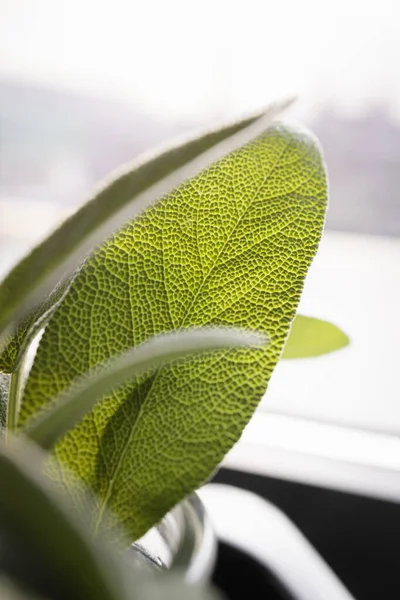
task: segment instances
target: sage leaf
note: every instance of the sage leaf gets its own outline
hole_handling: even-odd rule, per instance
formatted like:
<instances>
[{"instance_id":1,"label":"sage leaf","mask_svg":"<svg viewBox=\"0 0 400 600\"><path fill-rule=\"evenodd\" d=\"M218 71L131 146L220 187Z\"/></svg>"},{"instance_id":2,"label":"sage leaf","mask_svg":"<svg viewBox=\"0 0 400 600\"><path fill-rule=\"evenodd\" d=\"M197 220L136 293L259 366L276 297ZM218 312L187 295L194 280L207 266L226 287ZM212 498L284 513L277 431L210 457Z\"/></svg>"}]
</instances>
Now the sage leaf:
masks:
<instances>
[{"instance_id":1,"label":"sage leaf","mask_svg":"<svg viewBox=\"0 0 400 600\"><path fill-rule=\"evenodd\" d=\"M92 520L95 531L112 530L106 508L117 515L133 539L139 537L181 499L204 483L240 436L263 394L285 343L298 304L307 270L317 249L323 228L327 197L325 168L318 143L306 133L279 123L176 189L109 240L85 263L43 334L26 386L20 414L21 425L91 368L155 335L177 329L207 326L226 326L262 331L271 341L264 349L242 349L217 351L162 368L116 390L95 407L88 416L54 447L59 463L72 469L98 496L98 509ZM52 469L50 475L69 488L61 470Z\"/></svg>"},{"instance_id":2,"label":"sage leaf","mask_svg":"<svg viewBox=\"0 0 400 600\"><path fill-rule=\"evenodd\" d=\"M220 329L208 329L204 328L199 330L191 330L156 336L143 344L117 357L112 358L106 365L102 365L86 374L68 390L55 399L52 408L37 416L24 432L30 439L45 449L49 449L93 407L97 400L123 383L136 377L147 371L153 370L168 362L201 352L230 347L239 347L260 346L263 338L252 333L238 330Z\"/></svg>"},{"instance_id":3,"label":"sage leaf","mask_svg":"<svg viewBox=\"0 0 400 600\"><path fill-rule=\"evenodd\" d=\"M0 479L3 483L0 498L0 537L5 550L0 553L0 571L24 579L23 584L52 586L61 587L62 591L58 597L72 597L77 599L115 600L121 596L122 588L118 563L99 540L94 541L87 528L83 519L78 519L75 511L69 509L63 497L56 493L49 481L42 476L41 467L44 458L34 445L20 440L12 440L7 444L0 444ZM32 573L32 563L45 569L44 580L36 568ZM25 553L30 554L25 565Z\"/></svg>"},{"instance_id":4,"label":"sage leaf","mask_svg":"<svg viewBox=\"0 0 400 600\"><path fill-rule=\"evenodd\" d=\"M157 154L143 157L134 163L125 167L108 183L103 186L92 199L70 217L54 232L13 268L0 285L0 342L7 343L25 316L51 292L58 282L72 272L95 246L161 196L169 192L182 181L196 174L213 162L228 153L232 148L239 147L263 129L289 102L272 106L264 112L175 145Z\"/></svg>"},{"instance_id":5,"label":"sage leaf","mask_svg":"<svg viewBox=\"0 0 400 600\"><path fill-rule=\"evenodd\" d=\"M1 600L43 600L43 596L39 598L36 594L32 594L24 590L24 591L14 585L8 580L4 578L0 578L0 596Z\"/></svg>"},{"instance_id":6,"label":"sage leaf","mask_svg":"<svg viewBox=\"0 0 400 600\"><path fill-rule=\"evenodd\" d=\"M60 282L48 296L45 301L35 307L24 319L18 326L14 334L7 339L0 357L0 372L5 373L11 373L16 371L20 365L22 359L29 347L35 337L46 324L54 311L62 300L72 280L72 276L65 281Z\"/></svg>"},{"instance_id":7,"label":"sage leaf","mask_svg":"<svg viewBox=\"0 0 400 600\"><path fill-rule=\"evenodd\" d=\"M326 321L301 315L297 315L294 320L283 353L282 358L287 359L314 357L339 350L349 344L349 339L347 335L336 326Z\"/></svg>"},{"instance_id":8,"label":"sage leaf","mask_svg":"<svg viewBox=\"0 0 400 600\"><path fill-rule=\"evenodd\" d=\"M126 577L127 583L124 591L115 593L112 600L217 600L221 598L217 591L204 585L194 585L186 583L183 575L173 572L160 574L156 572L145 575L131 564L126 564ZM8 579L0 578L0 600L45 600L44 596L39 596L32 591L23 590ZM59 579L55 597L59 600L69 600L69 596L65 595L66 591L64 581ZM86 596L85 600L97 600L96 595Z\"/></svg>"}]
</instances>

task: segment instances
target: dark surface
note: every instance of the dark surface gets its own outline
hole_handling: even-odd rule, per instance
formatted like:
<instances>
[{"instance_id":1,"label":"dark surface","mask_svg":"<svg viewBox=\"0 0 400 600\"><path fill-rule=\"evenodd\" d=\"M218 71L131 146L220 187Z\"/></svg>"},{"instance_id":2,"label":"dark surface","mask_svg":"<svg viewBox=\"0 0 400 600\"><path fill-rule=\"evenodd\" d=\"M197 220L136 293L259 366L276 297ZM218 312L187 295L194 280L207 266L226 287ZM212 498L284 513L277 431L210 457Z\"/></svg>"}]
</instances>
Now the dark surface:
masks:
<instances>
[{"instance_id":1,"label":"dark surface","mask_svg":"<svg viewBox=\"0 0 400 600\"><path fill-rule=\"evenodd\" d=\"M233 485L256 493L272 502L286 513L322 555L357 600L400 600L400 555L398 551L400 536L400 505L369 498L271 478L222 468L215 477L213 482Z\"/></svg>"},{"instance_id":2,"label":"dark surface","mask_svg":"<svg viewBox=\"0 0 400 600\"><path fill-rule=\"evenodd\" d=\"M250 598L268 600L293 600L292 596L287 594L276 580L260 563L241 551L233 547L223 543L219 543L217 564L213 577L213 582L215 586L221 590L227 600L242 600L246 598Z\"/></svg>"}]
</instances>

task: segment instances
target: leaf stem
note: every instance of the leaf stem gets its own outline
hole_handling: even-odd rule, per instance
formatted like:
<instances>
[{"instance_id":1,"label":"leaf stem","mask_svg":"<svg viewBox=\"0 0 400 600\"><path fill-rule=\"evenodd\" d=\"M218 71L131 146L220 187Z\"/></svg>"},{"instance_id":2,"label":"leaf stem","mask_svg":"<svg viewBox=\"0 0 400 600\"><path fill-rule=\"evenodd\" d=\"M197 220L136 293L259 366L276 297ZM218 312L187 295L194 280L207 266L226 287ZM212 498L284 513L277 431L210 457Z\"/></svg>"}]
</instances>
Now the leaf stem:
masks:
<instances>
[{"instance_id":1,"label":"leaf stem","mask_svg":"<svg viewBox=\"0 0 400 600\"><path fill-rule=\"evenodd\" d=\"M7 411L6 432L13 432L17 429L18 417L20 408L22 388L23 383L24 361L22 360L19 364L16 370L11 373L10 380L9 394Z\"/></svg>"}]
</instances>

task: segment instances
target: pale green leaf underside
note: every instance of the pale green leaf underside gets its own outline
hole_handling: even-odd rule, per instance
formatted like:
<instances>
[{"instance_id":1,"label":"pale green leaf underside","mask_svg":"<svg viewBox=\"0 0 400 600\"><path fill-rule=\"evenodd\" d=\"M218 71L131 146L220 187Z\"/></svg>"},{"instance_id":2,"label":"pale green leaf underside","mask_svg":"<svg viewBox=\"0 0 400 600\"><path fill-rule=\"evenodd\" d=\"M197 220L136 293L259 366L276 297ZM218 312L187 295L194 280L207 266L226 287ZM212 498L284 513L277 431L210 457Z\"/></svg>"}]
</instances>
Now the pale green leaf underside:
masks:
<instances>
[{"instance_id":1,"label":"pale green leaf underside","mask_svg":"<svg viewBox=\"0 0 400 600\"><path fill-rule=\"evenodd\" d=\"M201 328L159 335L140 345L112 359L105 365L86 374L73 383L71 387L54 400L52 408L46 409L31 421L23 433L44 449L50 450L59 439L75 426L77 422L90 411L98 400L122 384L172 361L202 352L225 348L240 347L261 347L266 340L251 332L224 328L216 329Z\"/></svg>"},{"instance_id":2,"label":"pale green leaf underside","mask_svg":"<svg viewBox=\"0 0 400 600\"><path fill-rule=\"evenodd\" d=\"M105 244L86 264L44 333L26 388L21 413L22 423L89 368L157 334L183 327L222 325L265 331L271 342L267 349L222 351L187 360L123 387L100 403L88 417L57 446L57 456L95 489L99 499L99 511L94 524L99 529L109 528L102 509L109 505L135 538L141 535L177 502L207 479L239 436L261 398L280 354L298 303L307 270L316 251L324 223L327 194L324 166L319 149L312 138L279 124L175 191Z\"/></svg>"},{"instance_id":3,"label":"pale green leaf underside","mask_svg":"<svg viewBox=\"0 0 400 600\"><path fill-rule=\"evenodd\" d=\"M129 220L153 203L156 198L171 191L180 182L196 174L229 152L232 147L237 148L262 131L265 126L290 103L284 102L270 107L264 112L205 133L193 139L186 140L155 155L147 156L124 168L93 197L27 256L17 264L0 284L0 351L24 319L50 293L58 282L76 269L91 250Z\"/></svg>"},{"instance_id":4,"label":"pale green leaf underside","mask_svg":"<svg viewBox=\"0 0 400 600\"><path fill-rule=\"evenodd\" d=\"M108 545L105 540L93 539L87 528L87 516L83 513L78 518L42 474L43 456L34 445L22 440L13 439L10 444L0 444L0 481L7 482L0 495L0 531L3 547L0 556L0 600L40 600L43 596L22 592L15 584L42 588L44 583L51 597L70 597L76 600L216 600L217 596L203 586L189 586L175 573L161 574L144 571L131 553L125 561L120 548ZM16 580L12 583L6 577L11 575Z\"/></svg>"},{"instance_id":5,"label":"pale green leaf underside","mask_svg":"<svg viewBox=\"0 0 400 600\"><path fill-rule=\"evenodd\" d=\"M55 579L59 578L64 590L68 590L70 595L76 599L117 600L123 589L118 564L109 550L91 536L83 515L78 518L74 510L70 508L63 497L56 493L51 484L41 473L44 457L34 445L24 440L12 440L8 444L0 443L0 479L2 486L0 497L0 530L3 542L13 558L16 549L20 548L20 555L15 558L20 563L26 562L26 569L32 569L32 558L47 569L48 575ZM21 572L24 577L29 573ZM0 570L5 568L2 563ZM34 571L31 575L36 578Z\"/></svg>"},{"instance_id":6,"label":"pale green leaf underside","mask_svg":"<svg viewBox=\"0 0 400 600\"><path fill-rule=\"evenodd\" d=\"M293 322L287 342L285 346L282 358L287 359L314 357L335 351L345 347L349 344L349 337L336 326L326 321L320 320L315 318L297 315Z\"/></svg>"}]
</instances>

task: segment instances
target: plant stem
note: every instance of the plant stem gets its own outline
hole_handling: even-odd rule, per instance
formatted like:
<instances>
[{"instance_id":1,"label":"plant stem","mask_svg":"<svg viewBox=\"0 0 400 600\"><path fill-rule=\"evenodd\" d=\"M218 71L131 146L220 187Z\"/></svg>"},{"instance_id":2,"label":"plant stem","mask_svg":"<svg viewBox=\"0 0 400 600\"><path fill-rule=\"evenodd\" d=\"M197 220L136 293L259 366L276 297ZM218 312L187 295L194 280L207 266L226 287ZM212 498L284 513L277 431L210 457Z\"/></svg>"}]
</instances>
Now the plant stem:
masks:
<instances>
[{"instance_id":1,"label":"plant stem","mask_svg":"<svg viewBox=\"0 0 400 600\"><path fill-rule=\"evenodd\" d=\"M18 421L18 417L20 406L22 387L23 379L24 363L22 360L21 362L15 371L11 373L10 382L8 404L7 412L6 431L9 432L14 432L16 429Z\"/></svg>"}]
</instances>

